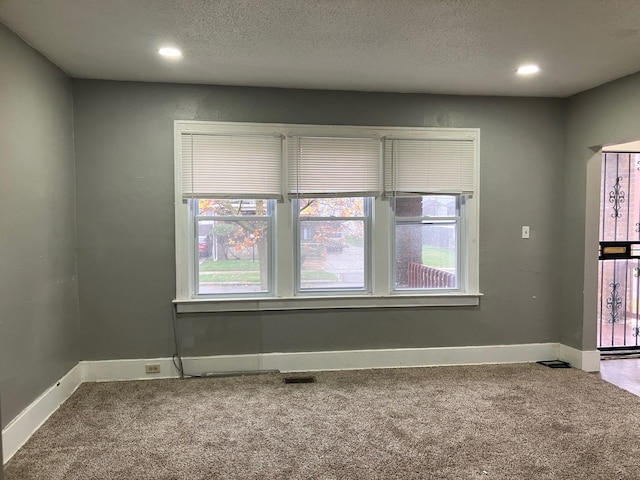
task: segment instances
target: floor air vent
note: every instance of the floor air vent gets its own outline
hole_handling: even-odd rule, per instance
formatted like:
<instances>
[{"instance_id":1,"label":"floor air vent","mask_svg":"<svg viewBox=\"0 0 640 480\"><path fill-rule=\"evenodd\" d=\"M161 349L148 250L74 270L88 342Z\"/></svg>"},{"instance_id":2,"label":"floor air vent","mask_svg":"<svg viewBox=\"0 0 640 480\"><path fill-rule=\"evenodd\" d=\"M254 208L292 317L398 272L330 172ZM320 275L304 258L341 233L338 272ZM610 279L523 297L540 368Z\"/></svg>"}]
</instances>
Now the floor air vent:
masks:
<instances>
[{"instance_id":1,"label":"floor air vent","mask_svg":"<svg viewBox=\"0 0 640 480\"><path fill-rule=\"evenodd\" d=\"M536 363L552 368L571 368L570 364L566 362L558 360L551 360L547 361L539 361Z\"/></svg>"},{"instance_id":2,"label":"floor air vent","mask_svg":"<svg viewBox=\"0 0 640 480\"><path fill-rule=\"evenodd\" d=\"M289 384L311 383L315 383L316 381L315 377L311 376L301 376L297 377L288 377L284 378L284 383Z\"/></svg>"}]
</instances>

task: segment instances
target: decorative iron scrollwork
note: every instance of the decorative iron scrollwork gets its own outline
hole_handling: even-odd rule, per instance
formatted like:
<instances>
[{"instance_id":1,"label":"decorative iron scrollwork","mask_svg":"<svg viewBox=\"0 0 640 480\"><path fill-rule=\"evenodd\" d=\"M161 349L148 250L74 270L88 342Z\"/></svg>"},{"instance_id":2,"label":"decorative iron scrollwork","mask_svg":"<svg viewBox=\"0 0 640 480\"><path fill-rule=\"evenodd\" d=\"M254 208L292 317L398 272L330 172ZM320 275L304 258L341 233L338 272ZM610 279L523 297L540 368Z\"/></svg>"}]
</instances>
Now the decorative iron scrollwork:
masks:
<instances>
[{"instance_id":1,"label":"decorative iron scrollwork","mask_svg":"<svg viewBox=\"0 0 640 480\"><path fill-rule=\"evenodd\" d=\"M633 276L637 278L638 277L640 277L640 268L636 268L638 267L634 268L633 269Z\"/></svg>"},{"instance_id":2,"label":"decorative iron scrollwork","mask_svg":"<svg viewBox=\"0 0 640 480\"><path fill-rule=\"evenodd\" d=\"M617 177L613 190L609 192L609 203L613 204L614 213L611 214L611 217L616 218L621 218L622 214L620 212L621 205L625 202L625 192L621 188L621 183L624 177Z\"/></svg>"},{"instance_id":3,"label":"decorative iron scrollwork","mask_svg":"<svg viewBox=\"0 0 640 480\"><path fill-rule=\"evenodd\" d=\"M618 292L618 288L620 287L620 283L610 283L609 285L612 289L610 294L606 301L606 308L611 311L609 323L615 324L618 323L619 311L622 305L622 300Z\"/></svg>"},{"instance_id":4,"label":"decorative iron scrollwork","mask_svg":"<svg viewBox=\"0 0 640 480\"><path fill-rule=\"evenodd\" d=\"M635 338L636 337L640 336L640 327L636 326L635 328L634 326L632 330L632 334Z\"/></svg>"},{"instance_id":5,"label":"decorative iron scrollwork","mask_svg":"<svg viewBox=\"0 0 640 480\"><path fill-rule=\"evenodd\" d=\"M635 231L638 233L640 233L640 223L636 223L635 225L636 225Z\"/></svg>"}]
</instances>

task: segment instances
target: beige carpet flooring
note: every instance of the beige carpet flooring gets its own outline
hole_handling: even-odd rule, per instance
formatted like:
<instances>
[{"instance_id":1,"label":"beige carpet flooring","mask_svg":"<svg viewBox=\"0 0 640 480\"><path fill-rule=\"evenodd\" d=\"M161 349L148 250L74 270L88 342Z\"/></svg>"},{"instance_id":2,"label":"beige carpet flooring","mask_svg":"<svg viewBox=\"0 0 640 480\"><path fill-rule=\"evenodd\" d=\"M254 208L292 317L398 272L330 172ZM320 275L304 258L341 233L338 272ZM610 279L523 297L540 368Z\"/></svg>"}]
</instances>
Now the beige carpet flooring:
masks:
<instances>
[{"instance_id":1,"label":"beige carpet flooring","mask_svg":"<svg viewBox=\"0 0 640 480\"><path fill-rule=\"evenodd\" d=\"M6 480L151 479L535 479L640 479L640 398L601 380L598 376L573 369L552 369L534 364L330 372L315 373L317 384L285 384L278 374L213 379L167 380L83 384L6 465Z\"/></svg>"}]
</instances>

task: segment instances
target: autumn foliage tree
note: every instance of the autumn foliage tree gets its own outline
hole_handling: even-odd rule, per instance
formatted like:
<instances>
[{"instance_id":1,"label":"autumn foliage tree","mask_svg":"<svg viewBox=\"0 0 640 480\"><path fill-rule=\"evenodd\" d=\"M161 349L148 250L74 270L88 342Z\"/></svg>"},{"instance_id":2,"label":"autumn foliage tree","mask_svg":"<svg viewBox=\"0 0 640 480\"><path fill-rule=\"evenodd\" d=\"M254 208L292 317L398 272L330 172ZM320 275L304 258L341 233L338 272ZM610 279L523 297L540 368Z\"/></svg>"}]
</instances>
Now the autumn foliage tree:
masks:
<instances>
[{"instance_id":1,"label":"autumn foliage tree","mask_svg":"<svg viewBox=\"0 0 640 480\"><path fill-rule=\"evenodd\" d=\"M256 255L259 263L260 280L261 288L266 289L268 285L268 244L266 240L268 223L261 219L252 219L252 216L264 216L267 212L266 201L262 200L249 201L245 200L211 199L201 199L198 206L200 215L215 217L227 216L234 217L247 217L234 220L216 221L210 232L214 237L217 247L217 260L224 260L239 259L243 256L247 256L247 252L252 252L252 260L256 260Z\"/></svg>"},{"instance_id":2,"label":"autumn foliage tree","mask_svg":"<svg viewBox=\"0 0 640 480\"><path fill-rule=\"evenodd\" d=\"M334 218L344 218L346 221L334 220L311 222L312 227L309 228L311 237L308 241L321 246L320 254L325 255L329 250L342 250L341 240L343 237L353 239L362 239L364 235L363 223L358 221L348 221L351 218L364 216L364 199L360 197L339 197L337 198L319 198L301 199L299 203L299 217L311 219L315 217Z\"/></svg>"}]
</instances>

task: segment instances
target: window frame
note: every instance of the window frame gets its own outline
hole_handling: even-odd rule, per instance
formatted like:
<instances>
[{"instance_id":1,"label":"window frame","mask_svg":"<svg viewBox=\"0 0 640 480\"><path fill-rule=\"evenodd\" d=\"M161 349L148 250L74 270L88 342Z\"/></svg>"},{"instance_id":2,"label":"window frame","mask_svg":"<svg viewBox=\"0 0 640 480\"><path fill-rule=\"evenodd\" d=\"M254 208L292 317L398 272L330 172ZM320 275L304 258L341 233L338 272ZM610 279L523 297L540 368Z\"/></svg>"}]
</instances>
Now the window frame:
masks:
<instances>
[{"instance_id":1,"label":"window frame","mask_svg":"<svg viewBox=\"0 0 640 480\"><path fill-rule=\"evenodd\" d=\"M480 130L476 128L376 127L360 126L270 124L176 120L174 124L175 233L176 285L176 304L179 312L249 311L330 308L343 308L445 306L478 305L481 294L479 290L479 257L478 253L479 223L479 158ZM271 274L275 275L270 296L252 294L223 297L194 297L193 259L195 246L188 236L190 228L188 206L183 202L181 188L182 163L180 147L182 133L226 134L237 135L256 134L283 135L282 184L287 186L287 138L297 136L363 137L380 139L393 138L452 140L473 140L475 152L475 192L472 196L460 195L459 254L459 287L456 291L428 290L410 291L394 289L393 265L395 253L391 255L395 225L389 200L380 196L372 200L372 214L370 222L370 249L369 260L370 284L367 292L349 292L345 295L331 290L312 295L306 291L296 293L296 269L293 252L297 242L292 213L291 201L283 190L284 200L276 203L273 221L272 263ZM383 169L383 151L381 151L381 168Z\"/></svg>"},{"instance_id":2,"label":"window frame","mask_svg":"<svg viewBox=\"0 0 640 480\"><path fill-rule=\"evenodd\" d=\"M342 196L329 198L363 198L363 216L355 217L299 216L299 203L304 198L291 198L291 206L295 244L294 269L294 296L300 296L325 296L329 294L340 295L367 294L371 293L372 285L372 250L371 246L372 238L373 197L361 197ZM356 289L338 288L301 288L302 265L301 258L302 237L301 233L304 222L314 222L333 221L337 222L346 221L363 221L364 243L363 287Z\"/></svg>"},{"instance_id":3,"label":"window frame","mask_svg":"<svg viewBox=\"0 0 640 480\"><path fill-rule=\"evenodd\" d=\"M197 204L202 199L194 198L188 201L190 228L193 242L193 256L190 271L192 276L191 281L191 290L193 298L217 298L221 299L234 298L239 298L268 297L273 295L275 280L274 268L277 263L275 256L275 213L276 209L274 205L275 200L266 198L268 215L198 215L199 206ZM265 221L268 232L268 249L269 255L267 259L267 265L268 273L267 277L268 287L267 291L249 292L235 292L229 295L221 293L200 293L200 287L199 250L197 247L199 236L199 222L203 220L206 221L233 222L241 220L252 221Z\"/></svg>"},{"instance_id":4,"label":"window frame","mask_svg":"<svg viewBox=\"0 0 640 480\"><path fill-rule=\"evenodd\" d=\"M425 293L437 293L460 292L465 290L461 287L465 284L461 259L465 244L462 240L465 230L462 226L464 217L461 206L463 195L443 195L455 198L456 208L456 214L452 216L430 216L426 215L407 217L401 217L396 214L396 199L400 197L392 197L389 201L391 202L390 209L392 217L392 226L391 230L392 240L392 253L390 256L392 276L390 286L394 294ZM397 227L399 224L412 225L422 225L430 222L437 223L455 223L456 255L455 275L456 277L456 286L452 288L397 288L397 273L398 267L396 259L396 249ZM431 195L417 195L413 197L406 196L401 198L408 198L425 197Z\"/></svg>"}]
</instances>

